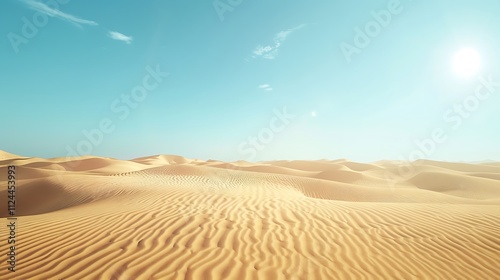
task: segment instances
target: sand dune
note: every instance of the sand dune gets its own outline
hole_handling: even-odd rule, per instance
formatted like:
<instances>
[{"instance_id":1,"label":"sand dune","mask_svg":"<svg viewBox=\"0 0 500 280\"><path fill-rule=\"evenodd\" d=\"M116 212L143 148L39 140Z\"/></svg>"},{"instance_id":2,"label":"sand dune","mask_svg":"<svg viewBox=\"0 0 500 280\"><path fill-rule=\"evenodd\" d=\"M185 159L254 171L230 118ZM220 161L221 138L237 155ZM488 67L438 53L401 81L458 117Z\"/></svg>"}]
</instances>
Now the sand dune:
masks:
<instances>
[{"instance_id":1,"label":"sand dune","mask_svg":"<svg viewBox=\"0 0 500 280\"><path fill-rule=\"evenodd\" d=\"M6 198L7 185L5 179L8 164L17 165L18 263L17 272L9 273L5 259L0 262L0 279L498 279L500 258L500 165L496 163L473 164L420 161L412 163L412 172L398 177L403 162L383 161L370 164L342 160L300 161L277 161L260 163L205 161L161 155L125 161L95 157L45 159L21 157L0 151L0 197ZM6 207L0 207L0 217L7 217ZM7 251L7 242L1 242L1 250ZM2 225L2 236L6 236L6 227ZM388 178L399 178L390 183Z\"/></svg>"},{"instance_id":2,"label":"sand dune","mask_svg":"<svg viewBox=\"0 0 500 280\"><path fill-rule=\"evenodd\" d=\"M20 158L25 158L21 156L20 156L0 150L0 160L10 160Z\"/></svg>"}]
</instances>

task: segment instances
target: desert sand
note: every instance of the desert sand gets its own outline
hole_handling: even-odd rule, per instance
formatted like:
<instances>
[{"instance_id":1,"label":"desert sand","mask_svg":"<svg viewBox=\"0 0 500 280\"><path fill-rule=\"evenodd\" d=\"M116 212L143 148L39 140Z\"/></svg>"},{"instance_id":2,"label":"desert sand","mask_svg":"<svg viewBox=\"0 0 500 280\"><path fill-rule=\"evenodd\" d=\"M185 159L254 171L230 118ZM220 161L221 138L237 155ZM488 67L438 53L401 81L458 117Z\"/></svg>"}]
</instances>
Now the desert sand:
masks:
<instances>
[{"instance_id":1,"label":"desert sand","mask_svg":"<svg viewBox=\"0 0 500 280\"><path fill-rule=\"evenodd\" d=\"M421 160L411 163L412 170L399 174L408 167L408 162L382 161L369 164L341 160L250 162L239 161L230 163L212 160L206 161L163 155L140 158L128 161L88 156L77 158L28 158L0 151L0 179L2 252L7 252L6 229L7 165L17 165L18 264L16 273L8 272L5 253L0 261L0 279L9 279L499 279L500 269L500 163L466 164Z\"/></svg>"}]
</instances>

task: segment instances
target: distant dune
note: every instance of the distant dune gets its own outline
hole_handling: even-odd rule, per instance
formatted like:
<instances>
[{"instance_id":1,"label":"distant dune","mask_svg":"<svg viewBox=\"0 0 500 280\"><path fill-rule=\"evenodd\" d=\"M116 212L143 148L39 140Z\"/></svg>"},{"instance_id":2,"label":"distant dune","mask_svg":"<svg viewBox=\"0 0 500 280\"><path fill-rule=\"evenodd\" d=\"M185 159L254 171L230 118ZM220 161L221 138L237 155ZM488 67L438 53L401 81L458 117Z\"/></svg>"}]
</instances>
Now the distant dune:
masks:
<instances>
[{"instance_id":1,"label":"distant dune","mask_svg":"<svg viewBox=\"0 0 500 280\"><path fill-rule=\"evenodd\" d=\"M345 160L249 162L202 161L175 156L159 155L126 161L96 157L44 159L23 157L0 151L0 198L7 200L7 167L12 164L17 166L18 264L17 273L8 272L5 253L0 261L0 279L9 279L500 279L500 163L490 162L474 164L441 162L423 160L411 163L411 171L398 176L402 169L408 170L408 163L385 161L368 164ZM0 217L7 218L7 206L0 207ZM2 252L8 251L7 242L1 241ZM7 236L6 227L2 225L2 236Z\"/></svg>"},{"instance_id":2,"label":"distant dune","mask_svg":"<svg viewBox=\"0 0 500 280\"><path fill-rule=\"evenodd\" d=\"M0 150L0 161L16 159L17 158L24 158L24 157L16 155Z\"/></svg>"}]
</instances>

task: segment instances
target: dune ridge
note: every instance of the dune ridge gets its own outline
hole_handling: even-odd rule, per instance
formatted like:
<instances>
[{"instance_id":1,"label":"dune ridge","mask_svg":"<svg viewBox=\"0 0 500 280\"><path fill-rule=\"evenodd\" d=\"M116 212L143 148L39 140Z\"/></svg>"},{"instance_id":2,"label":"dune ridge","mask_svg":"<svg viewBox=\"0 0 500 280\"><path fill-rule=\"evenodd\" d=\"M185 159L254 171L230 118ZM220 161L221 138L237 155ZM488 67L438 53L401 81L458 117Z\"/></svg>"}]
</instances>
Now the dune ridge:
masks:
<instances>
[{"instance_id":1,"label":"dune ridge","mask_svg":"<svg viewBox=\"0 0 500 280\"><path fill-rule=\"evenodd\" d=\"M0 279L496 279L500 273L500 169L499 163L477 164L418 161L413 163L414 173L390 184L386 175L397 176L398 162L357 163L346 160L247 162L202 161L175 156L159 155L126 161L95 157L46 159L21 157L0 151L0 197L6 197L7 185L5 179L8 164L16 164L18 172L17 191L19 231L19 264L17 273L8 272L6 261L0 262ZM1 207L0 217L7 217L6 208ZM8 250L4 241L0 248Z\"/></svg>"}]
</instances>

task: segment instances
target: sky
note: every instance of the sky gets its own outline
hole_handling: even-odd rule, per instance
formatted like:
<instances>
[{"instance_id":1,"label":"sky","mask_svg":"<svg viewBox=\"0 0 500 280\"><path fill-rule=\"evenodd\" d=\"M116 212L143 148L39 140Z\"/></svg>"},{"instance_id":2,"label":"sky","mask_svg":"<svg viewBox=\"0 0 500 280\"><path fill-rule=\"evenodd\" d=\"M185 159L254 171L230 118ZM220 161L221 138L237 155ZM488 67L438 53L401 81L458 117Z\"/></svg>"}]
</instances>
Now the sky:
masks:
<instances>
[{"instance_id":1,"label":"sky","mask_svg":"<svg viewBox=\"0 0 500 280\"><path fill-rule=\"evenodd\" d=\"M160 154L174 154L190 158L232 161L240 160L347 159L363 162L386 160L500 161L500 66L499 62L500 36L500 0L465 1L371 0L348 1L344 0L312 1L284 0L269 1L229 0L213 1L115 0L103 1L63 0L2 0L0 4L0 107L0 150L31 157L57 157L87 155L127 159Z\"/></svg>"}]
</instances>

